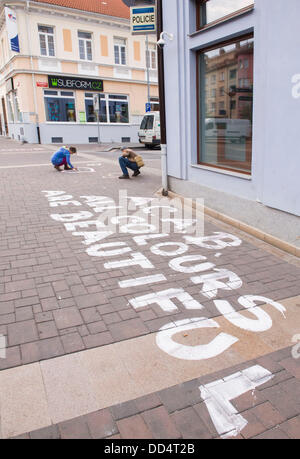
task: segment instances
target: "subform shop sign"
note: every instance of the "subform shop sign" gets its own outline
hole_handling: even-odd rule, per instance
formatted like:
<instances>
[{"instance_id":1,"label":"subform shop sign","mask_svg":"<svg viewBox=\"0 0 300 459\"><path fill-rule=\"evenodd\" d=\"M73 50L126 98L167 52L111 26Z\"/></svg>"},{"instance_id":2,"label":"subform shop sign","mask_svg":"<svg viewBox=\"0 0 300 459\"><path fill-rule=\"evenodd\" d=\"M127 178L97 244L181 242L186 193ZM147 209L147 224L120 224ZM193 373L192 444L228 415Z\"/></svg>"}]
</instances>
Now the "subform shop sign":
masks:
<instances>
[{"instance_id":1,"label":"subform shop sign","mask_svg":"<svg viewBox=\"0 0 300 459\"><path fill-rule=\"evenodd\" d=\"M83 78L76 77L56 76L48 76L48 80L49 88L60 89L86 90L95 91L103 91L103 80L99 80Z\"/></svg>"},{"instance_id":2,"label":"subform shop sign","mask_svg":"<svg viewBox=\"0 0 300 459\"><path fill-rule=\"evenodd\" d=\"M19 43L18 30L16 13L14 11L7 7L5 7L5 12L6 24L9 42L10 48L13 52L15 52L19 53L20 51Z\"/></svg>"}]
</instances>

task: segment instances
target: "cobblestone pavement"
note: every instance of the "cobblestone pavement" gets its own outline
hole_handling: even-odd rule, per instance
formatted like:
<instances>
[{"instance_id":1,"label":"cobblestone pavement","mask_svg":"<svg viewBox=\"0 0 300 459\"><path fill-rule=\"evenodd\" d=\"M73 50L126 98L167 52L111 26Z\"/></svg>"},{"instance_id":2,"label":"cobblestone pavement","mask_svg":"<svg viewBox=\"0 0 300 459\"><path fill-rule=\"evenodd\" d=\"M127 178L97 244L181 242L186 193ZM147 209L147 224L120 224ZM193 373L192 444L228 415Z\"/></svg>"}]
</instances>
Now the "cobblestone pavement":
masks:
<instances>
[{"instance_id":1,"label":"cobblestone pavement","mask_svg":"<svg viewBox=\"0 0 300 459\"><path fill-rule=\"evenodd\" d=\"M73 163L82 169L79 173L57 172L48 164L51 153L48 147L0 143L0 231L0 334L6 341L5 358L0 358L0 397L2 437L20 437L155 438L299 438L300 361L294 351L300 334L300 263L297 259L208 217L204 221L205 236L192 241L187 233L174 231L178 222L170 222L171 231L162 235L163 228L157 226L154 231L159 237L151 239L142 223L127 218L116 220L114 229L102 227L98 219L110 207L123 205L123 215L132 215L138 210L140 219L151 202L137 198L152 198L160 185L160 176L146 166L139 177L126 181L117 180L120 173L116 156L102 159L95 153L78 155ZM45 408L47 416L24 421L28 407L15 407L5 390L23 369L41 371L46 385L47 404L51 398L53 388L47 386L46 365L60 365L63 359L83 358L88 351L117 353L127 370L129 389L106 395L105 400L97 397L82 407L78 400L86 402L84 393L73 393L74 409L66 410L60 416L51 415L51 407ZM142 389L130 392L130 378L140 381L143 370L150 383ZM127 200L119 201L119 190L126 190ZM93 376L101 388L101 371ZM227 389L228 378L236 381ZM218 387L217 395L210 387ZM62 387L62 401L66 395Z\"/></svg>"}]
</instances>

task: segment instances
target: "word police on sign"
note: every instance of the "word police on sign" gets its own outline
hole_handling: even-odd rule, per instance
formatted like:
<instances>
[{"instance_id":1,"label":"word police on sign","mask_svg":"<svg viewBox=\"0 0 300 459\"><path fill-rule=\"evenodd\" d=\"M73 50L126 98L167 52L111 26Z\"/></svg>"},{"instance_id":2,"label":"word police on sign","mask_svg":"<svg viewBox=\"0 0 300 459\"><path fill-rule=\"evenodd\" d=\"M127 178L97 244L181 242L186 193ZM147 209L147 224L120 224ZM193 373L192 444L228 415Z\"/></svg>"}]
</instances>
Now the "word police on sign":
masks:
<instances>
[{"instance_id":1,"label":"word police on sign","mask_svg":"<svg viewBox=\"0 0 300 459\"><path fill-rule=\"evenodd\" d=\"M131 34L141 34L156 33L156 10L155 6L146 6L142 7L131 7Z\"/></svg>"}]
</instances>

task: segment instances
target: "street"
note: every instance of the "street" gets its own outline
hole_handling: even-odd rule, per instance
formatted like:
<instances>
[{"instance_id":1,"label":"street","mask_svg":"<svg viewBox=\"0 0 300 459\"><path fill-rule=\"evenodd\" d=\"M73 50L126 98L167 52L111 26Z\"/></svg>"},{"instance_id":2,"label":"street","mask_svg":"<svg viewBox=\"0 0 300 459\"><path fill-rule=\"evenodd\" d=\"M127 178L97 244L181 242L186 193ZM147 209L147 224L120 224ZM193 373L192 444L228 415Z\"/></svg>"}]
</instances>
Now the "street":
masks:
<instances>
[{"instance_id":1,"label":"street","mask_svg":"<svg viewBox=\"0 0 300 459\"><path fill-rule=\"evenodd\" d=\"M117 178L122 174L118 164L119 150L97 151L96 147L80 146L72 160L79 172L56 172L49 161L56 146L23 144L0 138L1 241L0 280L0 336L4 338L0 356L0 413L2 438L96 438L123 439L300 438L300 318L300 260L222 222L206 216L204 220L204 234L196 235L188 231L191 225L171 201L161 201L157 193L161 186L160 167L160 150L138 150L146 162L140 176L124 181ZM170 207L168 216L156 206Z\"/></svg>"}]
</instances>

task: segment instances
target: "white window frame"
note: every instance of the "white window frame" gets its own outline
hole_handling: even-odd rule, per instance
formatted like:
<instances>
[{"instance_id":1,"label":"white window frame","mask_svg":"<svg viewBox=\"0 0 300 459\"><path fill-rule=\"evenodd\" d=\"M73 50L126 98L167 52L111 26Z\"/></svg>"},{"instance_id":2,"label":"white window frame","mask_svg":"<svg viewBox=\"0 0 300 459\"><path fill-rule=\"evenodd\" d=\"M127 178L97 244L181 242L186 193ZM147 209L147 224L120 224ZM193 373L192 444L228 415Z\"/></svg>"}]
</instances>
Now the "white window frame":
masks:
<instances>
[{"instance_id":1,"label":"white window frame","mask_svg":"<svg viewBox=\"0 0 300 459\"><path fill-rule=\"evenodd\" d=\"M149 49L147 50L146 48L146 68L148 68L151 70L157 70L157 53L154 45L149 45Z\"/></svg>"},{"instance_id":2,"label":"white window frame","mask_svg":"<svg viewBox=\"0 0 300 459\"><path fill-rule=\"evenodd\" d=\"M127 40L124 38L122 38L114 37L114 64L116 65L127 66ZM125 63L122 62L122 49L124 49ZM116 62L116 48L118 48L118 49L117 53L119 62Z\"/></svg>"},{"instance_id":3,"label":"white window frame","mask_svg":"<svg viewBox=\"0 0 300 459\"><path fill-rule=\"evenodd\" d=\"M39 43L40 49L40 55L43 57L48 57L53 58L56 56L55 41L55 30L54 26L51 26L43 24L38 24ZM53 48L54 54L50 56L49 48L50 50L49 43L49 37L52 37L53 41ZM44 37L46 46L46 54L42 54L41 37ZM44 32L39 30L39 27L46 27L52 29L53 31L52 33Z\"/></svg>"},{"instance_id":4,"label":"white window frame","mask_svg":"<svg viewBox=\"0 0 300 459\"><path fill-rule=\"evenodd\" d=\"M100 124L109 125L117 125L121 124L122 125L126 125L130 124L130 99L128 94L119 94L105 93L101 93L105 97L101 100L105 100L106 106L106 114L107 122L100 122ZM110 121L109 105L109 101L122 102L127 102L128 106L128 123L115 123ZM85 95L84 100L92 100L92 96L95 94L99 94L100 93L95 93L87 92ZM115 99L110 99L110 95L111 96L115 97ZM91 94L91 96L87 97L86 94ZM93 122L89 122L88 124L93 124ZM117 99L118 96L121 96L121 98ZM95 125L98 122L94 122ZM126 97L126 100L123 98Z\"/></svg>"},{"instance_id":5,"label":"white window frame","mask_svg":"<svg viewBox=\"0 0 300 459\"><path fill-rule=\"evenodd\" d=\"M76 100L75 91L70 91L67 89L63 89L59 90L52 88L48 88L50 89L45 89L43 93L44 105L45 107L45 98L49 97L54 98L63 98L74 99L75 115L75 117L77 121L49 121L48 122L47 117L45 112L46 119L46 123L49 124L70 124L74 123L77 124L78 122L79 117L78 117ZM56 92L56 94L47 94L47 91ZM65 94L62 95L61 93L68 93L68 96Z\"/></svg>"},{"instance_id":6,"label":"white window frame","mask_svg":"<svg viewBox=\"0 0 300 459\"><path fill-rule=\"evenodd\" d=\"M93 61L93 36L91 32L84 31L79 29L77 33L78 41L79 57L80 61L91 62ZM83 43L84 51L84 57L81 57L80 50L80 41L84 42ZM88 48L87 50L88 43L90 44L91 54L91 59L88 58ZM79 35L80 33L89 34L90 36L90 38L80 37Z\"/></svg>"}]
</instances>

